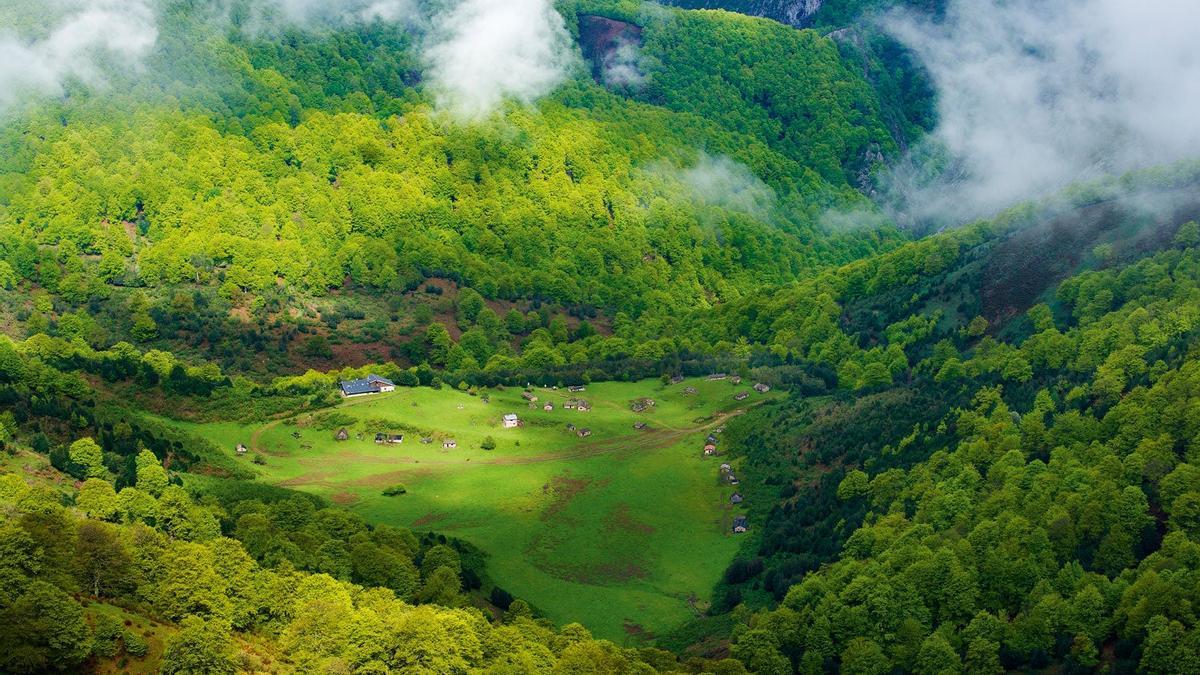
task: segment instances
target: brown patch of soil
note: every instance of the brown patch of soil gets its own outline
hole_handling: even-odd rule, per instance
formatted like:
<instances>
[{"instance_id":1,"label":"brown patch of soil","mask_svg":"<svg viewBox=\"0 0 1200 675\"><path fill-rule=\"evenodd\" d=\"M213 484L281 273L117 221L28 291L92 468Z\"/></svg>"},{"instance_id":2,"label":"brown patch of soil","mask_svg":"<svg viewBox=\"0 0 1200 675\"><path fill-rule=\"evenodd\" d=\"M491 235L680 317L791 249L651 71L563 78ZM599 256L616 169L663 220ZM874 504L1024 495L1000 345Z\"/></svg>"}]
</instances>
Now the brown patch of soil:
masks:
<instances>
[{"instance_id":1,"label":"brown patch of soil","mask_svg":"<svg viewBox=\"0 0 1200 675\"><path fill-rule=\"evenodd\" d=\"M620 504L606 520L605 529L617 536L622 534L633 533L648 535L655 533L656 528L640 521L635 518L627 504Z\"/></svg>"},{"instance_id":2,"label":"brown patch of soil","mask_svg":"<svg viewBox=\"0 0 1200 675\"><path fill-rule=\"evenodd\" d=\"M345 506L353 504L359 501L360 497L356 494L348 492L339 492L331 496L331 501L339 505Z\"/></svg>"},{"instance_id":3,"label":"brown patch of soil","mask_svg":"<svg viewBox=\"0 0 1200 675\"><path fill-rule=\"evenodd\" d=\"M632 638L640 642L648 642L654 640L656 635L639 624L629 619L624 619L622 628L625 633Z\"/></svg>"},{"instance_id":4,"label":"brown patch of soil","mask_svg":"<svg viewBox=\"0 0 1200 675\"><path fill-rule=\"evenodd\" d=\"M543 486L543 494L551 495L551 501L539 518L544 521L552 519L564 510L576 496L584 491L594 481L589 478L571 478L565 475L560 475L553 478L550 483Z\"/></svg>"},{"instance_id":5,"label":"brown patch of soil","mask_svg":"<svg viewBox=\"0 0 1200 675\"><path fill-rule=\"evenodd\" d=\"M412 523L413 527L424 527L444 520L447 518L446 514L436 513L429 513L417 519Z\"/></svg>"},{"instance_id":6,"label":"brown patch of soil","mask_svg":"<svg viewBox=\"0 0 1200 675\"><path fill-rule=\"evenodd\" d=\"M345 482L341 484L347 487L385 488L396 483L406 483L418 480L423 476L427 476L432 472L428 470L397 470L368 476Z\"/></svg>"}]
</instances>

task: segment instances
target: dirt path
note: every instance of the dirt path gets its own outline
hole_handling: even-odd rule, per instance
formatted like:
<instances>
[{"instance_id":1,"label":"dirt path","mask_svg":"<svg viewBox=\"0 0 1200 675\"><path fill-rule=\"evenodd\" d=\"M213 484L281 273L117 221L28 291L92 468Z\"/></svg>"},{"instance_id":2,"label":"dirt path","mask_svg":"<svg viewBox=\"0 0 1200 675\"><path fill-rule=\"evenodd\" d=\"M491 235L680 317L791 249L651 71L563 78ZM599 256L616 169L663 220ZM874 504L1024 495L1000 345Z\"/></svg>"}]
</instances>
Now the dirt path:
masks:
<instances>
[{"instance_id":1,"label":"dirt path","mask_svg":"<svg viewBox=\"0 0 1200 675\"><path fill-rule=\"evenodd\" d=\"M286 417L281 417L271 421L264 425L255 429L251 434L249 441L249 446L252 451L259 452L266 452L265 448L261 448L260 441L261 437L264 432L280 424Z\"/></svg>"}]
</instances>

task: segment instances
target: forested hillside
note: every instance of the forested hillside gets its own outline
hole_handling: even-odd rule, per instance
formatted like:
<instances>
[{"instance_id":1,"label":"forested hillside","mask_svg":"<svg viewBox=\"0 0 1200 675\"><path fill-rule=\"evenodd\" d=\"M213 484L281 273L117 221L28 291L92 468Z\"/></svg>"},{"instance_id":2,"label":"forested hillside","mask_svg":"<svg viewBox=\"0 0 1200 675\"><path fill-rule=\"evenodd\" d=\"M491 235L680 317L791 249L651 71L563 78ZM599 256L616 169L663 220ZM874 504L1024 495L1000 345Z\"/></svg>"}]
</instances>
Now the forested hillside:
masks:
<instances>
[{"instance_id":1,"label":"forested hillside","mask_svg":"<svg viewBox=\"0 0 1200 675\"><path fill-rule=\"evenodd\" d=\"M399 26L376 22L319 30L284 26L282 34L259 35L214 21L188 3L164 3L157 49L142 73L97 92L78 91L4 126L0 187L0 278L6 287L32 291L10 297L2 311L36 333L74 311L100 325L94 345L118 339L181 348L186 337L158 327L183 305L208 309L203 336L190 340L201 356L223 358L221 342L233 339L269 358L261 343L288 343L295 333L338 328L338 291L360 295L345 311L380 314L366 332L347 326L369 343L385 333L393 346L430 320L399 321L397 311L412 316L418 303L405 300L429 278L440 279L526 313L548 302L554 315L659 320L687 307L712 305L892 246L901 238L893 229L832 232L819 222L824 208L865 203L847 181L888 147L873 92L825 39L764 21L717 14L670 14L647 24L645 85L630 98L612 93L581 73L534 110L513 106L501 119L464 125L436 111L420 87L409 37ZM779 73L749 81L733 80L732 57L751 43L760 45L750 59ZM494 331L479 367L527 331L519 325L508 339ZM679 51L677 46L696 39L724 42L720 50ZM430 357L392 352L379 355L419 363ZM704 82L730 82L718 98ZM261 370L252 357L230 366Z\"/></svg>"},{"instance_id":2,"label":"forested hillside","mask_svg":"<svg viewBox=\"0 0 1200 675\"><path fill-rule=\"evenodd\" d=\"M1070 232L1046 225L982 234L945 270L877 286L865 298L845 304L840 323L880 340L914 364L893 386L853 367L860 388L857 396L799 396L736 427L752 481L746 497L762 503L763 531L726 572L725 608L781 600L780 608L747 620L734 652L755 672L817 671L832 667L855 672L1036 669L1054 662L1085 670L1101 666L1170 673L1196 658L1179 640L1193 625L1185 606L1193 564L1187 512L1195 395L1196 283L1197 212L1193 204L1136 227L1129 211L1101 214L1094 206L1068 210L1055 225L1072 224ZM1090 241L1090 252L1073 263L1095 268L1057 282L1049 275L1034 292L1015 284L993 291L993 274L1019 275L1007 255L1030 246L1075 246ZM911 295L912 315L895 303Z\"/></svg>"},{"instance_id":3,"label":"forested hillside","mask_svg":"<svg viewBox=\"0 0 1200 675\"><path fill-rule=\"evenodd\" d=\"M569 672L600 667L606 672L655 672L682 667L671 654L658 650L632 650L592 639L585 628L575 623L559 630L532 617L527 604L515 600L491 622L461 594L464 566L457 551L443 543L418 541L410 531L383 526L372 528L339 509L318 509L302 496L274 503L236 502L227 510L215 502L196 505L180 487L167 484L167 475L152 455L140 462L136 482L117 493L109 482L92 476L77 490L53 487L42 468L32 486L18 474L0 475L0 501L6 518L0 526L0 617L0 666L7 672L72 671L98 663L169 673L297 672L466 672L480 668L500 672ZM705 663L695 659L687 668L726 673L746 672L736 661ZM314 548L320 559L306 565L293 565L301 546ZM82 458L91 439L80 439L71 448ZM228 521L236 522L232 538L221 535Z\"/></svg>"},{"instance_id":4,"label":"forested hillside","mask_svg":"<svg viewBox=\"0 0 1200 675\"><path fill-rule=\"evenodd\" d=\"M1200 656L1200 244L1200 166L1194 158L1062 166L1071 186L926 236L895 227L878 191L900 166L954 175L963 160L937 124L979 112L945 107L931 75L879 19L893 9L941 22L956 5L938 0L713 1L393 2L15 0L0 4L0 52L31 66L0 69L0 672L863 673L1192 672ZM385 377L387 389L355 398L343 381ZM1005 146L1024 125L982 131ZM1095 111L1116 134L1141 130Z\"/></svg>"}]
</instances>

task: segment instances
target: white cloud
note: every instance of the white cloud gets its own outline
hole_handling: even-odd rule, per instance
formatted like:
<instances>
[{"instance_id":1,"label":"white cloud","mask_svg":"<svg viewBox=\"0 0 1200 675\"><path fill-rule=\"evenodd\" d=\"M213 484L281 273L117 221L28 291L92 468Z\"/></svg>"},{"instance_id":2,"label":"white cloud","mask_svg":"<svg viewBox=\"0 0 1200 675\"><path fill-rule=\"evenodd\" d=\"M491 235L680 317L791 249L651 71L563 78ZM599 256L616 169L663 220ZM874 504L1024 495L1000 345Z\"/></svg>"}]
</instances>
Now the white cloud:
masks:
<instances>
[{"instance_id":1,"label":"white cloud","mask_svg":"<svg viewBox=\"0 0 1200 675\"><path fill-rule=\"evenodd\" d=\"M268 4L280 12L285 20L292 23L310 27L321 24L332 25L354 22L368 22L376 20L391 23L410 23L421 14L416 0L343 0L339 2L330 2L326 0L268 0Z\"/></svg>"},{"instance_id":2,"label":"white cloud","mask_svg":"<svg viewBox=\"0 0 1200 675\"><path fill-rule=\"evenodd\" d=\"M928 166L917 160L891 174L891 188L901 199L900 211L914 220L947 223L987 214L1023 199L1047 194L1072 182L1200 154L1200 42L1194 34L1200 23L1200 4L1192 0L1055 0L950 0L944 21L935 22L909 14L892 14L884 20L885 28L915 51L928 68L938 88L939 123L928 144L915 153L943 157L951 168L931 181L923 179Z\"/></svg>"},{"instance_id":3,"label":"white cloud","mask_svg":"<svg viewBox=\"0 0 1200 675\"><path fill-rule=\"evenodd\" d=\"M622 39L617 46L603 57L601 65L601 78L606 85L619 87L636 88L641 87L644 83L646 78L642 71L642 57L639 45L629 40Z\"/></svg>"},{"instance_id":4,"label":"white cloud","mask_svg":"<svg viewBox=\"0 0 1200 675\"><path fill-rule=\"evenodd\" d=\"M424 53L427 69L426 78L439 106L463 120L479 120L497 109L505 98L529 102L549 92L565 79L575 58L569 34L551 0L459 0L455 5L433 17Z\"/></svg>"},{"instance_id":5,"label":"white cloud","mask_svg":"<svg viewBox=\"0 0 1200 675\"><path fill-rule=\"evenodd\" d=\"M66 82L73 78L94 86L105 84L107 73L136 71L158 40L154 12L145 0L81 0L77 2L59 2L52 12L53 22L35 37L0 30L0 110L34 97L60 95Z\"/></svg>"},{"instance_id":6,"label":"white cloud","mask_svg":"<svg viewBox=\"0 0 1200 675\"><path fill-rule=\"evenodd\" d=\"M700 151L694 164L689 167L681 168L663 159L645 168L649 175L667 181L665 188L671 193L685 196L693 202L705 206L713 206L745 214L763 220L771 219L776 203L776 193L746 166L726 156L720 155L714 156Z\"/></svg>"}]
</instances>

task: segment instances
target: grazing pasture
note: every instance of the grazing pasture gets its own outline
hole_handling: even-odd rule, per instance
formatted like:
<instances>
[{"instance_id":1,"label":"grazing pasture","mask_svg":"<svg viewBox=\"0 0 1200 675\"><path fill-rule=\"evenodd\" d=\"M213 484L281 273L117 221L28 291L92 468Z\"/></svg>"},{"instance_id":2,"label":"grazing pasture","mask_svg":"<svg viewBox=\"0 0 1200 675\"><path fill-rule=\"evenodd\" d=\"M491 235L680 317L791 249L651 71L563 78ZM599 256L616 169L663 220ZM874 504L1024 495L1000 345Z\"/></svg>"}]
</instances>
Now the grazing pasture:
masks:
<instances>
[{"instance_id":1,"label":"grazing pasture","mask_svg":"<svg viewBox=\"0 0 1200 675\"><path fill-rule=\"evenodd\" d=\"M234 454L240 442L251 448L240 460L260 471L262 481L319 494L353 509L371 521L441 532L468 540L488 553L490 576L509 593L525 599L557 623L580 621L598 636L632 643L677 625L707 605L712 588L738 547L730 526L737 512L729 499L734 490L718 472L721 457L702 457L706 437L744 409L777 394L752 392L750 382L692 380L668 385L655 381L589 384L584 392L536 388L528 402L520 388L481 391L474 395L451 389L401 388L394 392L348 399L335 409L281 420L256 428L227 424L187 425ZM517 413L521 426L506 429L501 420L506 413ZM404 435L401 443L376 443L376 434ZM570 399L586 399L591 410L567 409ZM738 392L751 392L750 399L736 401ZM335 440L343 428L349 439ZM265 464L251 463L257 454Z\"/></svg>"}]
</instances>

